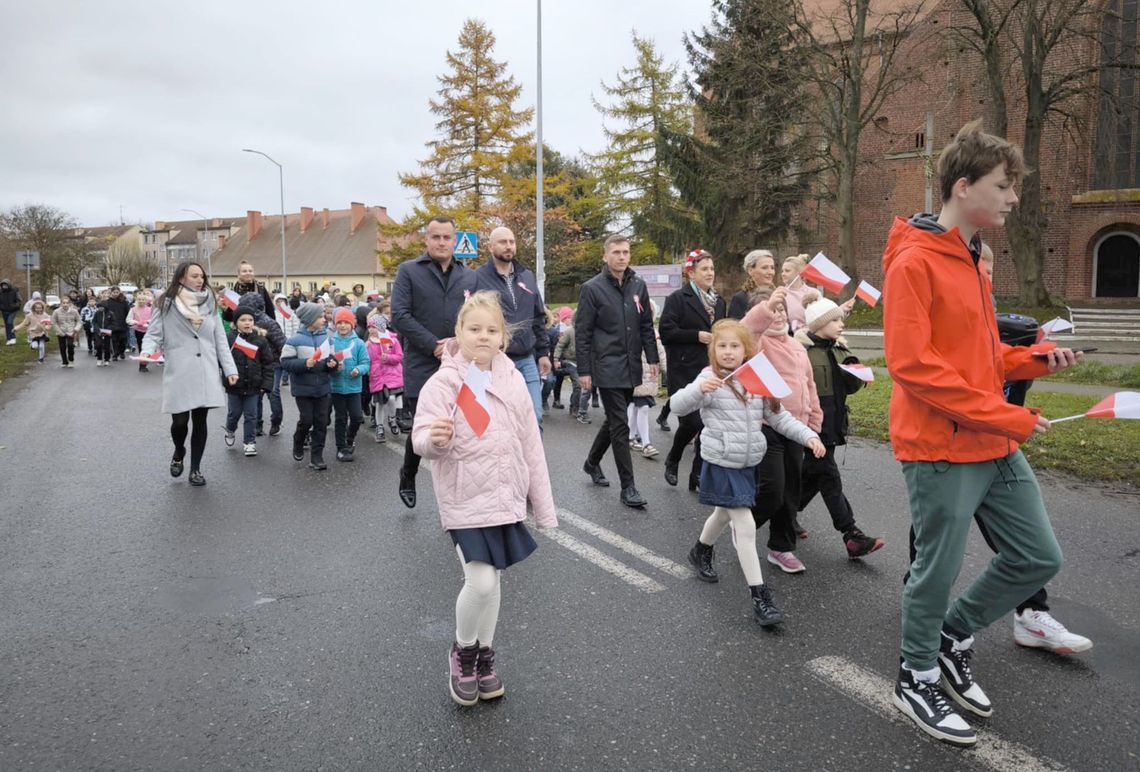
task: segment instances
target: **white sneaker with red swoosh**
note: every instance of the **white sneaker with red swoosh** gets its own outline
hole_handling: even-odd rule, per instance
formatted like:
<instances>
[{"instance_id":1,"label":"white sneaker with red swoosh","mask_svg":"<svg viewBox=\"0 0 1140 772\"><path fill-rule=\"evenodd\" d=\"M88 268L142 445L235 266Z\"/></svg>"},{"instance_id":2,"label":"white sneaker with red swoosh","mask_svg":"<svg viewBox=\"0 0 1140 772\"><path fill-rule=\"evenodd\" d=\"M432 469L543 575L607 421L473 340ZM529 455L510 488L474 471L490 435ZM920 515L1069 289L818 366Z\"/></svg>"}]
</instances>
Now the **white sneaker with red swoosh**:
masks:
<instances>
[{"instance_id":1,"label":"white sneaker with red swoosh","mask_svg":"<svg viewBox=\"0 0 1140 772\"><path fill-rule=\"evenodd\" d=\"M1093 645L1090 639L1070 632L1046 611L1027 609L1022 613L1014 615L1014 637L1017 644L1026 647L1043 648L1058 654L1073 654L1091 649Z\"/></svg>"}]
</instances>

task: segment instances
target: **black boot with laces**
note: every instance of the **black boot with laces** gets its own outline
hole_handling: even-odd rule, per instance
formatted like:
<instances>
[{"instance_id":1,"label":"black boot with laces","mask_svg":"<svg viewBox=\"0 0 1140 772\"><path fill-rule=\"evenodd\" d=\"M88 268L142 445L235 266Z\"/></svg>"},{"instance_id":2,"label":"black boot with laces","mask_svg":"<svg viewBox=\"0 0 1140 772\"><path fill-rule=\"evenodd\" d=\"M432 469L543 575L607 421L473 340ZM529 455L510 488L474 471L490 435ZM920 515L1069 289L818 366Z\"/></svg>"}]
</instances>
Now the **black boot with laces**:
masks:
<instances>
[{"instance_id":1,"label":"black boot with laces","mask_svg":"<svg viewBox=\"0 0 1140 772\"><path fill-rule=\"evenodd\" d=\"M770 589L764 584L750 586L751 599L755 616L759 624L763 627L768 627L783 623L785 614L775 605Z\"/></svg>"},{"instance_id":2,"label":"black boot with laces","mask_svg":"<svg viewBox=\"0 0 1140 772\"><path fill-rule=\"evenodd\" d=\"M689 561L697 572L697 578L704 582L715 583L719 581L719 577L713 566L714 549L713 545L705 545L698 540L688 554Z\"/></svg>"}]
</instances>

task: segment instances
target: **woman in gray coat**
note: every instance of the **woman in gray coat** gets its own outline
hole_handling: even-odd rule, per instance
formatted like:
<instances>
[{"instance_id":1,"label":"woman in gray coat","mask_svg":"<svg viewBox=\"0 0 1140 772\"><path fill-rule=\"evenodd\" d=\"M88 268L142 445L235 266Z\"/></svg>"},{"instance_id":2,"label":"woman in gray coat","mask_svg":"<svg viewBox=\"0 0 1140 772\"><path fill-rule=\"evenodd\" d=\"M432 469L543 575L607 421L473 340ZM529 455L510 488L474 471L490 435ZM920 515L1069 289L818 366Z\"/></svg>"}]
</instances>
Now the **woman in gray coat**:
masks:
<instances>
[{"instance_id":1,"label":"woman in gray coat","mask_svg":"<svg viewBox=\"0 0 1140 772\"><path fill-rule=\"evenodd\" d=\"M192 420L191 451L189 483L198 487L206 483L199 469L207 438L207 412L210 408L226 406L226 401L221 372L231 385L237 381L238 375L228 342L217 312L216 300L207 283L205 272L199 264L187 261L178 265L170 285L162 296L142 344L142 356L149 356L161 351L164 360L162 412L172 415L171 434L175 451L170 466L170 474L175 478L182 474L186 450L185 443Z\"/></svg>"}]
</instances>

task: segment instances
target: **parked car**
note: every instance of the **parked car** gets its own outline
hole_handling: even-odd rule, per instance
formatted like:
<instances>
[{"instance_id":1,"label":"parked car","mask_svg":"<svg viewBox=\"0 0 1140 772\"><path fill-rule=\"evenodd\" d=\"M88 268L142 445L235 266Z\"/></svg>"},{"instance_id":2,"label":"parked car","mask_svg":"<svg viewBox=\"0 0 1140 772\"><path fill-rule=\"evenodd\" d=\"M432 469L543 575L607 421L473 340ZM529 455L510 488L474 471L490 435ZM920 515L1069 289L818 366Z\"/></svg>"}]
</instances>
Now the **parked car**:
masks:
<instances>
[{"instance_id":1,"label":"parked car","mask_svg":"<svg viewBox=\"0 0 1140 772\"><path fill-rule=\"evenodd\" d=\"M54 294L49 294L45 296L45 302L48 307L54 308L60 305L61 301L59 296Z\"/></svg>"}]
</instances>

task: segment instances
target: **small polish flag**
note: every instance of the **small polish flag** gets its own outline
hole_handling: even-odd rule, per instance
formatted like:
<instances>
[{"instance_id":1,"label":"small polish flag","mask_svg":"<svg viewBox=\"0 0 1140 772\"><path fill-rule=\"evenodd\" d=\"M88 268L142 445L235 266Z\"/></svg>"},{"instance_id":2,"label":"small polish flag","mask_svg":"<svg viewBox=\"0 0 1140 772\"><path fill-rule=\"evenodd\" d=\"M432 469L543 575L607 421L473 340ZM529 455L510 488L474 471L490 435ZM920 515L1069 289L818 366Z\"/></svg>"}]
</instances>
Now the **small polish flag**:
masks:
<instances>
[{"instance_id":1,"label":"small polish flag","mask_svg":"<svg viewBox=\"0 0 1140 772\"><path fill-rule=\"evenodd\" d=\"M753 395L777 398L783 398L791 395L791 389L777 371L763 352L758 353L727 377L735 377Z\"/></svg>"},{"instance_id":2,"label":"small polish flag","mask_svg":"<svg viewBox=\"0 0 1140 772\"><path fill-rule=\"evenodd\" d=\"M42 326L50 328L52 326L52 322L50 317L44 319L41 323Z\"/></svg>"},{"instance_id":3,"label":"small polish flag","mask_svg":"<svg viewBox=\"0 0 1140 772\"><path fill-rule=\"evenodd\" d=\"M534 293L526 286L524 282L520 281L516 283L519 287L529 294L533 295Z\"/></svg>"},{"instance_id":4,"label":"small polish flag","mask_svg":"<svg viewBox=\"0 0 1140 772\"><path fill-rule=\"evenodd\" d=\"M250 359L256 359L258 350L257 346L245 340L240 335L236 337L232 348L242 352Z\"/></svg>"},{"instance_id":5,"label":"small polish flag","mask_svg":"<svg viewBox=\"0 0 1140 772\"><path fill-rule=\"evenodd\" d=\"M1069 322L1063 318L1057 317L1041 325L1039 329L1043 332L1046 339L1050 336L1056 334L1074 331L1074 326Z\"/></svg>"},{"instance_id":6,"label":"small polish flag","mask_svg":"<svg viewBox=\"0 0 1140 772\"><path fill-rule=\"evenodd\" d=\"M871 368L862 364L855 363L851 364L839 364L841 369L855 376L864 382L871 383L874 381L874 373Z\"/></svg>"},{"instance_id":7,"label":"small polish flag","mask_svg":"<svg viewBox=\"0 0 1140 772\"><path fill-rule=\"evenodd\" d=\"M278 306L277 310L281 314L284 319L288 320L293 318L293 314L287 306Z\"/></svg>"},{"instance_id":8,"label":"small polish flag","mask_svg":"<svg viewBox=\"0 0 1140 772\"><path fill-rule=\"evenodd\" d=\"M333 351L333 357L339 361L343 361L349 356L351 349L350 347L345 347L347 348Z\"/></svg>"},{"instance_id":9,"label":"small polish flag","mask_svg":"<svg viewBox=\"0 0 1140 772\"><path fill-rule=\"evenodd\" d=\"M230 288L225 288L222 294L221 299L222 304L231 310L231 311L236 310L240 301L240 295Z\"/></svg>"},{"instance_id":10,"label":"small polish flag","mask_svg":"<svg viewBox=\"0 0 1140 772\"><path fill-rule=\"evenodd\" d=\"M839 293L850 281L850 277L838 266L829 259L820 251L803 269L799 275L800 280L823 287L833 293Z\"/></svg>"},{"instance_id":11,"label":"small polish flag","mask_svg":"<svg viewBox=\"0 0 1140 772\"><path fill-rule=\"evenodd\" d=\"M327 337L324 342L314 350L314 357L317 361L321 361L333 355L333 349L330 341Z\"/></svg>"},{"instance_id":12,"label":"small polish flag","mask_svg":"<svg viewBox=\"0 0 1140 772\"><path fill-rule=\"evenodd\" d=\"M636 308L639 314L643 312L643 306L639 295L635 294L633 298Z\"/></svg>"},{"instance_id":13,"label":"small polish flag","mask_svg":"<svg viewBox=\"0 0 1140 772\"><path fill-rule=\"evenodd\" d=\"M393 339L389 334L385 332L380 335L378 342L383 345L389 346L393 345Z\"/></svg>"},{"instance_id":14,"label":"small polish flag","mask_svg":"<svg viewBox=\"0 0 1140 772\"><path fill-rule=\"evenodd\" d=\"M472 363L468 368L464 381L456 398L456 404L477 437L481 438L490 424L490 415L485 390L491 379L491 372L481 370Z\"/></svg>"},{"instance_id":15,"label":"small polish flag","mask_svg":"<svg viewBox=\"0 0 1140 772\"><path fill-rule=\"evenodd\" d=\"M1140 392L1134 392L1122 391L1108 396L1085 413L1086 417L1101 418L1140 419Z\"/></svg>"},{"instance_id":16,"label":"small polish flag","mask_svg":"<svg viewBox=\"0 0 1140 772\"><path fill-rule=\"evenodd\" d=\"M162 352L156 351L149 355L132 356L131 359L137 361L145 363L161 363L165 361Z\"/></svg>"},{"instance_id":17,"label":"small polish flag","mask_svg":"<svg viewBox=\"0 0 1140 772\"><path fill-rule=\"evenodd\" d=\"M865 281L861 281L856 290L855 295L870 306L874 307L878 302L881 297L881 292Z\"/></svg>"}]
</instances>

